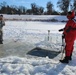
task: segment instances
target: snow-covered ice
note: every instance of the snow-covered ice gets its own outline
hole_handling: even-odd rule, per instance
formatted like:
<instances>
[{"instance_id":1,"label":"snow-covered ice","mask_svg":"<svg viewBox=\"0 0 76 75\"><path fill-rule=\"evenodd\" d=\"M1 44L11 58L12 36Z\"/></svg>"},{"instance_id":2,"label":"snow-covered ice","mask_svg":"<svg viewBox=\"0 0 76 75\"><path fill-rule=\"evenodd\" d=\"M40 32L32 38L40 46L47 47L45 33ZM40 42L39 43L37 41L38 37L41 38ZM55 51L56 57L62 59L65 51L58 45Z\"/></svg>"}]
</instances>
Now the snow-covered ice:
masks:
<instances>
[{"instance_id":1,"label":"snow-covered ice","mask_svg":"<svg viewBox=\"0 0 76 75\"><path fill-rule=\"evenodd\" d=\"M63 28L65 26L65 22L46 22L34 21L36 22L32 21L9 21L9 20L5 22L6 24L6 25L3 29L3 33L4 33L3 37L4 41L2 42L5 44L1 45L0 46L0 75L76 75L76 52L75 50L76 48L74 50L72 60L69 64L65 64L59 63L59 61L58 60L62 57L60 57L61 55L55 59L51 59L47 56L48 57L38 57L27 55L26 53L32 49L36 47L40 47L48 50L52 50L50 49L57 51L57 50L61 50L61 34L63 33L58 32L58 29ZM39 16L35 16L31 15L33 16L28 16L35 19L40 17L41 19L46 19L51 17L52 16L47 17L43 16L44 17ZM55 17L54 15L54 18L62 20L65 20L66 17L65 16L63 17L57 16ZM3 16L6 18L10 18L14 17L15 19L15 17L16 16L11 16L13 17L6 15ZM21 18L26 19L25 18L23 15L20 17L21 16L16 17L17 18ZM50 30L50 34L48 36L48 30ZM76 44L75 45L74 47L76 47ZM49 36L49 40L48 38Z\"/></svg>"}]
</instances>

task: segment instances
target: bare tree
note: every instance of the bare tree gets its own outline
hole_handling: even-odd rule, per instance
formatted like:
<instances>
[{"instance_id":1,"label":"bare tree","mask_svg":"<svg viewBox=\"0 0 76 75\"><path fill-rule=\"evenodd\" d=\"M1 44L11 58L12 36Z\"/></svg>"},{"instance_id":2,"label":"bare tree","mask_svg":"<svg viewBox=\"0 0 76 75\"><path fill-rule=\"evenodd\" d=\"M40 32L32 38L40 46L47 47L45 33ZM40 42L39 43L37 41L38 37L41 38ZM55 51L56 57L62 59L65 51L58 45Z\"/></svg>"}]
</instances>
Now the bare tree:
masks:
<instances>
[{"instance_id":1,"label":"bare tree","mask_svg":"<svg viewBox=\"0 0 76 75\"><path fill-rule=\"evenodd\" d=\"M48 15L52 14L53 8L53 4L50 2L48 2L47 5L47 13Z\"/></svg>"},{"instance_id":2,"label":"bare tree","mask_svg":"<svg viewBox=\"0 0 76 75\"><path fill-rule=\"evenodd\" d=\"M76 0L74 0L73 7L74 5L74 9L76 12Z\"/></svg>"},{"instance_id":3,"label":"bare tree","mask_svg":"<svg viewBox=\"0 0 76 75\"><path fill-rule=\"evenodd\" d=\"M66 14L68 11L71 0L59 0L57 3L58 6L63 13L64 14Z\"/></svg>"}]
</instances>

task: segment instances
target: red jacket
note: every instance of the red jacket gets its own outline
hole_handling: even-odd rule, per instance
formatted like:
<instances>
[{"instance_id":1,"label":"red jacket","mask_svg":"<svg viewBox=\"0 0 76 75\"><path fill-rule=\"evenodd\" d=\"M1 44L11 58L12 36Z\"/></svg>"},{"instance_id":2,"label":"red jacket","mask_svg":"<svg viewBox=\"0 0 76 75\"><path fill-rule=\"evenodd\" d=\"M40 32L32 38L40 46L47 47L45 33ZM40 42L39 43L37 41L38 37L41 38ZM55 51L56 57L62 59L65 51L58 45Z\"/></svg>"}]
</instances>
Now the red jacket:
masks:
<instances>
[{"instance_id":1,"label":"red jacket","mask_svg":"<svg viewBox=\"0 0 76 75\"><path fill-rule=\"evenodd\" d=\"M68 16L67 14L67 16L68 20L65 26L64 31L65 32L63 32L66 36L71 35L72 38L72 34L75 38L76 34L76 23L74 19L72 19L76 16L75 15L74 11L72 11L72 14ZM68 28L69 30L67 33Z\"/></svg>"},{"instance_id":2,"label":"red jacket","mask_svg":"<svg viewBox=\"0 0 76 75\"><path fill-rule=\"evenodd\" d=\"M66 25L65 24L64 32L62 32L66 35L69 34L72 35L70 34L75 35L76 35L76 23L73 19L69 19ZM67 31L69 27L71 27L68 32Z\"/></svg>"}]
</instances>

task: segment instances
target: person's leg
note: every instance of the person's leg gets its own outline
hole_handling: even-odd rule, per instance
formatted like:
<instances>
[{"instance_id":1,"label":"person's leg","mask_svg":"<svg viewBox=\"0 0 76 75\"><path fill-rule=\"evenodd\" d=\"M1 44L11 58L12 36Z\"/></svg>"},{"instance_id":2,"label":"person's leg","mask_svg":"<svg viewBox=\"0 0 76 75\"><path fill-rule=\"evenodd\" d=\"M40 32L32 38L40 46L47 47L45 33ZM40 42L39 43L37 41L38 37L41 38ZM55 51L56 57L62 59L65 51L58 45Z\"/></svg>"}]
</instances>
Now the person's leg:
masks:
<instances>
[{"instance_id":1,"label":"person's leg","mask_svg":"<svg viewBox=\"0 0 76 75\"><path fill-rule=\"evenodd\" d=\"M74 47L74 45L71 51L71 54L69 60L72 60L72 55Z\"/></svg>"},{"instance_id":2,"label":"person's leg","mask_svg":"<svg viewBox=\"0 0 76 75\"><path fill-rule=\"evenodd\" d=\"M0 44L3 44L3 33L4 32L0 31Z\"/></svg>"},{"instance_id":3,"label":"person's leg","mask_svg":"<svg viewBox=\"0 0 76 75\"><path fill-rule=\"evenodd\" d=\"M73 51L72 48L73 50L73 46L74 44L70 42L69 41L66 45L65 50L65 56L71 56L71 55Z\"/></svg>"},{"instance_id":4,"label":"person's leg","mask_svg":"<svg viewBox=\"0 0 76 75\"><path fill-rule=\"evenodd\" d=\"M74 42L75 39L72 37L66 37L65 40L66 44L65 49L65 57L62 61L61 59L60 62L65 63L69 63L69 60L71 60L71 58L73 50L74 46L73 48Z\"/></svg>"}]
</instances>

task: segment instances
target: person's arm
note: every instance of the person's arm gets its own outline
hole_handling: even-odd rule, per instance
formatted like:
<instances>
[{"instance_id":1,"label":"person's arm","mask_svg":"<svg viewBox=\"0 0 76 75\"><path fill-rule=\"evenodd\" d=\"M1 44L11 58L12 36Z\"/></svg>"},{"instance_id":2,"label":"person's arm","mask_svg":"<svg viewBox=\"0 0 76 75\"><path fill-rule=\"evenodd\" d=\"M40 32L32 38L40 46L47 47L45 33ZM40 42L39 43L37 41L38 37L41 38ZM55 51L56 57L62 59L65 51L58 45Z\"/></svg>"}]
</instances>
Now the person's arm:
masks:
<instances>
[{"instance_id":1,"label":"person's arm","mask_svg":"<svg viewBox=\"0 0 76 75\"><path fill-rule=\"evenodd\" d=\"M67 34L71 29L72 31L72 27L70 25L66 30Z\"/></svg>"}]
</instances>

